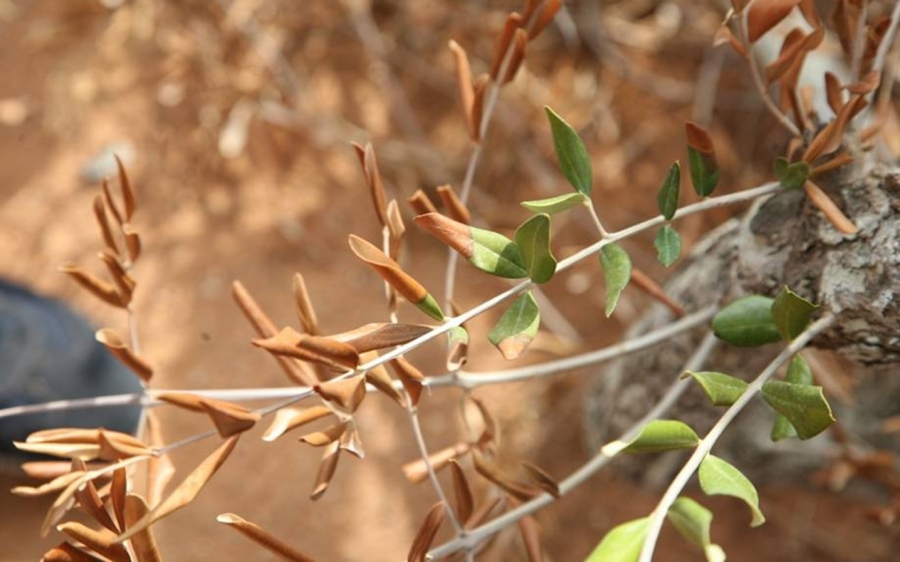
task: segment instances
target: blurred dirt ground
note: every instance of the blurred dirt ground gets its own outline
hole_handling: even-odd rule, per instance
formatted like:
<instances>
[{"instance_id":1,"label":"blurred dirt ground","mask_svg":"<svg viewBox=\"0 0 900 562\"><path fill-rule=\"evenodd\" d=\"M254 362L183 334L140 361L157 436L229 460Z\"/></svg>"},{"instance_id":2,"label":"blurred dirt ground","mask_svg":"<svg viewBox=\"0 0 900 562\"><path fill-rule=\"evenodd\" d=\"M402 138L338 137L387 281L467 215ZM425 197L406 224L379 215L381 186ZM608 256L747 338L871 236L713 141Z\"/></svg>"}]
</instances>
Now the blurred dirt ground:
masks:
<instances>
[{"instance_id":1,"label":"blurred dirt ground","mask_svg":"<svg viewBox=\"0 0 900 562\"><path fill-rule=\"evenodd\" d=\"M504 16L519 3L289 0L236 0L168 2L73 0L0 0L0 274L71 303L98 324L125 329L123 315L95 302L55 271L65 261L91 264L100 246L90 207L100 177L111 172L101 155L114 149L125 158L140 201L136 224L146 248L137 268L136 310L143 352L156 366L155 388L228 388L277 386L288 383L271 358L248 344L252 332L230 298L230 282L240 279L279 325L296 324L289 284L295 270L304 273L326 333L385 319L380 282L346 250L349 232L376 241L378 229L350 142L373 142L391 194L404 201L415 189L462 182L470 147L457 106L450 38L467 48L476 74L488 66ZM713 3L629 1L604 3L608 38L628 59L606 56L578 38L574 25L599 30L590 2L572 3L571 13L531 45L525 68L503 94L489 134L471 205L479 222L507 232L526 216L515 202L567 191L556 168L542 106L549 103L579 127L592 153L596 177L595 202L613 230L655 213L655 192L670 161L683 157L682 123L693 116L714 129L729 189L757 184L782 141L752 98L736 60L711 54L707 46L721 15ZM214 521L217 513L237 512L319 560L402 560L423 515L436 498L429 486L407 484L399 466L417 456L405 414L381 396L371 395L361 412L366 461L343 457L332 487L318 503L308 499L320 456L288 438L266 445L251 431L197 501L155 527L165 560L264 560L272 557ZM725 499L704 501L715 510L714 539L725 546L731 560L890 560L895 533L865 518L872 501L801 486L761 490L769 525L751 530L743 507ZM505 427L504 448L561 478L587 459L580 427L582 373L552 381L481 391ZM603 474L538 516L549 560L582 560L610 526L650 511L660 493ZM613 321L602 319L603 286L597 264L581 264L545 288L564 318L586 346L613 342L647 302L641 294L627 292ZM19 499L3 492L0 501L0 561L35 560L62 536L37 536L47 501ZM453 443L460 434L456 391L441 391L423 399L423 427L432 450ZM446 251L411 228L406 266L439 295ZM457 301L466 308L504 288L503 282L474 275L462 264ZM558 256L570 253L591 236L588 217L572 216L556 222ZM498 367L500 358L485 340L493 316L473 322L472 370ZM173 440L207 429L200 418L162 410L166 438ZM517 533L509 532L496 539L489 560L525 560ZM698 560L700 554L666 531L659 560ZM637 265L662 280L649 239L627 243ZM215 446L206 441L175 453L179 479ZM443 366L443 348L435 344L412 356L427 374L438 374ZM725 64L719 95L695 92L691 81ZM725 214L687 219L680 228L688 244ZM551 337L540 339L528 360L551 357L564 347ZM4 477L4 490L17 482Z\"/></svg>"}]
</instances>

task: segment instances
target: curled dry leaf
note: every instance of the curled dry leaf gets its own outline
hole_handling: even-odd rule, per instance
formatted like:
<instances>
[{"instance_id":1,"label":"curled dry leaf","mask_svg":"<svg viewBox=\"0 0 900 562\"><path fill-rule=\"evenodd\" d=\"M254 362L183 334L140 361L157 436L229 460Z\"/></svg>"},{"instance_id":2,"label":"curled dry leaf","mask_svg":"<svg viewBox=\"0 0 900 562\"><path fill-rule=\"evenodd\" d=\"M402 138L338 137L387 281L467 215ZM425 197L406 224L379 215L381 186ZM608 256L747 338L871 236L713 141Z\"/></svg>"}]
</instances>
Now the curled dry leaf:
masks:
<instances>
[{"instance_id":1,"label":"curled dry leaf","mask_svg":"<svg viewBox=\"0 0 900 562\"><path fill-rule=\"evenodd\" d=\"M80 542L94 552L115 562L130 562L130 557L123 545L115 543L116 535L107 529L97 530L92 529L78 522L67 522L57 526L57 530Z\"/></svg>"},{"instance_id":2,"label":"curled dry leaf","mask_svg":"<svg viewBox=\"0 0 900 562\"><path fill-rule=\"evenodd\" d=\"M390 237L390 243L389 252L391 259L396 261L400 259L400 253L402 248L402 244L406 229L396 199L392 199L388 204L387 211L388 224L387 227Z\"/></svg>"},{"instance_id":3,"label":"curled dry leaf","mask_svg":"<svg viewBox=\"0 0 900 562\"><path fill-rule=\"evenodd\" d=\"M31 461L22 463L20 466L22 473L28 478L36 480L50 481L72 472L72 463L67 461ZM102 463L90 463L86 465L88 469L93 470L103 465Z\"/></svg>"},{"instance_id":4,"label":"curled dry leaf","mask_svg":"<svg viewBox=\"0 0 900 562\"><path fill-rule=\"evenodd\" d=\"M207 399L201 399L200 403L213 422L220 436L224 438L230 437L251 429L261 417L260 413L253 412L241 406L234 404L222 401Z\"/></svg>"},{"instance_id":5,"label":"curled dry leaf","mask_svg":"<svg viewBox=\"0 0 900 562\"><path fill-rule=\"evenodd\" d=\"M513 80L518 71L525 59L527 52L528 38L528 34L526 30L520 28L515 31L513 42L513 51L510 57L507 69L501 84L505 84Z\"/></svg>"},{"instance_id":6,"label":"curled dry leaf","mask_svg":"<svg viewBox=\"0 0 900 562\"><path fill-rule=\"evenodd\" d=\"M499 496L481 505L465 523L464 528L471 530L480 525L487 520L487 519L497 507L503 505L506 500L506 496Z\"/></svg>"},{"instance_id":7,"label":"curled dry leaf","mask_svg":"<svg viewBox=\"0 0 900 562\"><path fill-rule=\"evenodd\" d=\"M398 357L389 362L389 364L401 382L409 397L411 405L414 407L418 404L420 398L424 380L425 378L423 374L403 357Z\"/></svg>"},{"instance_id":8,"label":"curled dry leaf","mask_svg":"<svg viewBox=\"0 0 900 562\"><path fill-rule=\"evenodd\" d=\"M112 508L120 529L125 530L127 526L127 522L125 516L125 504L128 484L126 469L122 467L115 470L113 473L112 481L110 485L110 501Z\"/></svg>"},{"instance_id":9,"label":"curled dry leaf","mask_svg":"<svg viewBox=\"0 0 900 562\"><path fill-rule=\"evenodd\" d=\"M467 207L457 195L451 185L447 184L435 188L447 213L452 219L468 225L471 221L471 214Z\"/></svg>"},{"instance_id":10,"label":"curled dry leaf","mask_svg":"<svg viewBox=\"0 0 900 562\"><path fill-rule=\"evenodd\" d=\"M274 324L252 297L240 281L235 281L232 286L232 293L233 297L255 330L258 336L262 338L271 338L277 334L277 330ZM294 383L306 386L313 386L318 379L314 373L304 364L294 361L288 357L276 354L274 356L285 373Z\"/></svg>"},{"instance_id":11,"label":"curled dry leaf","mask_svg":"<svg viewBox=\"0 0 900 562\"><path fill-rule=\"evenodd\" d=\"M444 502L438 502L430 509L418 531L408 554L408 562L424 562L428 551L446 515L445 506Z\"/></svg>"},{"instance_id":12,"label":"curled dry leaf","mask_svg":"<svg viewBox=\"0 0 900 562\"><path fill-rule=\"evenodd\" d=\"M761 36L781 22L793 9L801 0L756 0L750 4L747 19L748 39L752 43L758 40Z\"/></svg>"},{"instance_id":13,"label":"curled dry leaf","mask_svg":"<svg viewBox=\"0 0 900 562\"><path fill-rule=\"evenodd\" d=\"M341 451L340 442L334 441L327 446L320 464L316 479L315 485L310 497L314 500L319 499L325 492L329 486L335 472Z\"/></svg>"},{"instance_id":14,"label":"curled dry leaf","mask_svg":"<svg viewBox=\"0 0 900 562\"><path fill-rule=\"evenodd\" d=\"M236 435L229 438L191 472L166 499L128 528L128 530L117 538L119 542L130 538L157 521L185 506L195 499L211 478L226 460L234 448L240 436Z\"/></svg>"},{"instance_id":15,"label":"curled dry leaf","mask_svg":"<svg viewBox=\"0 0 900 562\"><path fill-rule=\"evenodd\" d=\"M881 74L876 70L872 70L860 79L857 83L849 85L846 88L849 93L856 95L865 95L877 89L880 84Z\"/></svg>"},{"instance_id":16,"label":"curled dry leaf","mask_svg":"<svg viewBox=\"0 0 900 562\"><path fill-rule=\"evenodd\" d=\"M560 498L561 495L558 483L545 471L532 463L522 461L521 465L526 471L531 480L544 491L556 498Z\"/></svg>"},{"instance_id":17,"label":"curled dry leaf","mask_svg":"<svg viewBox=\"0 0 900 562\"><path fill-rule=\"evenodd\" d=\"M331 414L332 412L328 407L319 405L307 408L285 408L277 411L271 424L262 437L263 440L270 442L290 431L311 422Z\"/></svg>"},{"instance_id":18,"label":"curled dry leaf","mask_svg":"<svg viewBox=\"0 0 900 562\"><path fill-rule=\"evenodd\" d=\"M803 160L810 163L820 156L833 152L840 147L847 127L855 115L865 108L868 103L863 95L855 95L845 104L841 108L834 119L819 132L808 146L803 156Z\"/></svg>"},{"instance_id":19,"label":"curled dry leaf","mask_svg":"<svg viewBox=\"0 0 900 562\"><path fill-rule=\"evenodd\" d=\"M852 235L857 233L858 229L854 223L847 217L827 194L811 181L807 181L804 185L806 193L810 200L825 216L835 227L840 232L847 235Z\"/></svg>"},{"instance_id":20,"label":"curled dry leaf","mask_svg":"<svg viewBox=\"0 0 900 562\"><path fill-rule=\"evenodd\" d=\"M835 31L840 41L844 53L848 56L853 56L859 20L861 16L861 2L858 0L838 0L834 5L834 10L832 14L832 23Z\"/></svg>"},{"instance_id":21,"label":"curled dry leaf","mask_svg":"<svg viewBox=\"0 0 900 562\"><path fill-rule=\"evenodd\" d=\"M133 352L116 332L108 327L95 332L95 337L97 341L104 345L111 354L128 367L145 383L149 381L153 374L153 369L145 359Z\"/></svg>"},{"instance_id":22,"label":"curled dry leaf","mask_svg":"<svg viewBox=\"0 0 900 562\"><path fill-rule=\"evenodd\" d=\"M371 193L375 210L380 222L384 226L388 225L386 210L386 198L383 184L378 167L374 151L371 143L367 143L364 147L356 143L352 143Z\"/></svg>"},{"instance_id":23,"label":"curled dry leaf","mask_svg":"<svg viewBox=\"0 0 900 562\"><path fill-rule=\"evenodd\" d=\"M519 482L505 474L499 467L492 462L485 459L483 455L476 450L472 450L472 457L476 471L488 480L495 484L515 498L522 501L527 501L541 494L541 489L524 483Z\"/></svg>"},{"instance_id":24,"label":"curled dry leaf","mask_svg":"<svg viewBox=\"0 0 900 562\"><path fill-rule=\"evenodd\" d=\"M83 471L73 471L56 477L51 481L36 487L24 486L19 486L12 488L11 493L23 497L35 497L57 492L66 488L86 473ZM63 463L68 467L71 463Z\"/></svg>"},{"instance_id":25,"label":"curled dry leaf","mask_svg":"<svg viewBox=\"0 0 900 562\"><path fill-rule=\"evenodd\" d=\"M519 519L518 524L519 530L524 543L529 562L541 562L544 560L543 551L541 544L541 530L535 518L531 516L527 516Z\"/></svg>"},{"instance_id":26,"label":"curled dry leaf","mask_svg":"<svg viewBox=\"0 0 900 562\"><path fill-rule=\"evenodd\" d=\"M181 393L163 392L155 395L155 398L162 401L192 412L203 413L205 410L201 402L202 400L199 396L187 393Z\"/></svg>"},{"instance_id":27,"label":"curled dry leaf","mask_svg":"<svg viewBox=\"0 0 900 562\"><path fill-rule=\"evenodd\" d=\"M12 442L17 449L28 452L86 461L97 459L100 455L100 447L99 443L32 443Z\"/></svg>"},{"instance_id":28,"label":"curled dry leaf","mask_svg":"<svg viewBox=\"0 0 900 562\"><path fill-rule=\"evenodd\" d=\"M234 514L230 513L226 513L218 515L216 520L238 531L256 543L273 553L278 555L284 559L294 562L313 562L313 560L299 552L253 523L249 522Z\"/></svg>"},{"instance_id":29,"label":"curled dry leaf","mask_svg":"<svg viewBox=\"0 0 900 562\"><path fill-rule=\"evenodd\" d=\"M277 335L264 339L257 339L251 340L252 344L277 355L281 355L340 369L355 368L358 363L358 355L352 346L324 337L301 334L292 328L286 326Z\"/></svg>"},{"instance_id":30,"label":"curled dry leaf","mask_svg":"<svg viewBox=\"0 0 900 562\"><path fill-rule=\"evenodd\" d=\"M98 459L110 462L133 457L150 454L150 449L140 442L134 443L134 439L121 439L123 434L112 431L98 430L98 440L99 448Z\"/></svg>"},{"instance_id":31,"label":"curled dry leaf","mask_svg":"<svg viewBox=\"0 0 900 562\"><path fill-rule=\"evenodd\" d=\"M541 12L532 25L528 33L528 40L532 40L538 36L553 19L562 5L562 0L548 0L543 2ZM526 22L529 18L527 12L522 14Z\"/></svg>"},{"instance_id":32,"label":"curled dry leaf","mask_svg":"<svg viewBox=\"0 0 900 562\"><path fill-rule=\"evenodd\" d=\"M68 263L58 268L59 271L68 275L80 286L99 299L113 306L124 308L126 304L114 285L90 273L85 271L79 265Z\"/></svg>"},{"instance_id":33,"label":"curled dry leaf","mask_svg":"<svg viewBox=\"0 0 900 562\"><path fill-rule=\"evenodd\" d=\"M134 213L136 206L134 194L132 187L123 164L118 155L114 155L118 170L119 178L119 183L122 195L124 210L124 222L129 222Z\"/></svg>"},{"instance_id":34,"label":"curled dry leaf","mask_svg":"<svg viewBox=\"0 0 900 562\"><path fill-rule=\"evenodd\" d=\"M370 351L405 344L427 333L432 329L428 326L417 324L377 323L370 323L353 330L329 336L330 339L349 344L360 354Z\"/></svg>"},{"instance_id":35,"label":"curled dry leaf","mask_svg":"<svg viewBox=\"0 0 900 562\"><path fill-rule=\"evenodd\" d=\"M127 221L123 219L123 215L112 196L109 181L104 178L102 185L103 196L108 209L113 216L120 227Z\"/></svg>"},{"instance_id":36,"label":"curled dry leaf","mask_svg":"<svg viewBox=\"0 0 900 562\"><path fill-rule=\"evenodd\" d=\"M407 199L407 202L411 209L418 215L432 213L436 213L437 209L425 193L425 192L418 188L414 194Z\"/></svg>"},{"instance_id":37,"label":"curled dry leaf","mask_svg":"<svg viewBox=\"0 0 900 562\"><path fill-rule=\"evenodd\" d=\"M317 316L309 295L303 276L299 273L295 273L293 278L292 285L297 311L298 317L304 330L311 335L319 335L319 328Z\"/></svg>"},{"instance_id":38,"label":"curled dry leaf","mask_svg":"<svg viewBox=\"0 0 900 562\"><path fill-rule=\"evenodd\" d=\"M456 503L456 509L457 519L464 522L468 520L472 515L474 511L474 498L464 471L456 459L452 458L449 462L453 479L454 490Z\"/></svg>"},{"instance_id":39,"label":"curled dry leaf","mask_svg":"<svg viewBox=\"0 0 900 562\"><path fill-rule=\"evenodd\" d=\"M844 103L842 90L838 77L831 72L825 72L825 82L827 102L836 115L838 114Z\"/></svg>"},{"instance_id":40,"label":"curled dry leaf","mask_svg":"<svg viewBox=\"0 0 900 562\"><path fill-rule=\"evenodd\" d=\"M136 230L129 224L123 224L121 228L124 237L129 259L132 262L136 262L141 253L141 244L140 237Z\"/></svg>"},{"instance_id":41,"label":"curled dry leaf","mask_svg":"<svg viewBox=\"0 0 900 562\"><path fill-rule=\"evenodd\" d=\"M108 272L119 292L120 298L125 305L131 302L133 292L136 287L136 282L127 272L116 255L108 251L104 251L97 255L103 261L107 268Z\"/></svg>"},{"instance_id":42,"label":"curled dry leaf","mask_svg":"<svg viewBox=\"0 0 900 562\"><path fill-rule=\"evenodd\" d=\"M807 53L817 48L822 42L825 36L825 29L821 26L808 34L804 34L796 29L790 33L785 40L779 57L765 68L766 81L770 84L782 77L787 71L796 65L801 65Z\"/></svg>"},{"instance_id":43,"label":"curled dry leaf","mask_svg":"<svg viewBox=\"0 0 900 562\"><path fill-rule=\"evenodd\" d=\"M149 505L156 505L163 498L165 489L175 473L175 468L168 454L153 455L148 461L147 478L147 489L146 500ZM147 410L146 417L147 432L151 447L158 450L165 444L158 419L154 410Z\"/></svg>"},{"instance_id":44,"label":"curled dry leaf","mask_svg":"<svg viewBox=\"0 0 900 562\"><path fill-rule=\"evenodd\" d=\"M467 443L461 442L429 454L428 461L436 472L445 467L450 461L469 452L471 445ZM419 458L403 465L402 469L405 476L411 483L418 483L423 481L428 475L428 470L425 461L421 458Z\"/></svg>"},{"instance_id":45,"label":"curled dry leaf","mask_svg":"<svg viewBox=\"0 0 900 562\"><path fill-rule=\"evenodd\" d=\"M300 438L300 441L315 447L322 447L338 441L347 429L348 423L342 422L331 426L323 430L305 435Z\"/></svg>"},{"instance_id":46,"label":"curled dry leaf","mask_svg":"<svg viewBox=\"0 0 900 562\"><path fill-rule=\"evenodd\" d=\"M473 88L474 92L474 99L472 113L471 129L476 132L474 139L476 143L481 141L482 130L482 123L485 99L487 88L491 81L490 77L487 73L483 73L476 78Z\"/></svg>"},{"instance_id":47,"label":"curled dry leaf","mask_svg":"<svg viewBox=\"0 0 900 562\"><path fill-rule=\"evenodd\" d=\"M348 424L346 429L340 437L339 441L341 449L344 450L360 459L365 459L365 453L360 435L356 423L351 420Z\"/></svg>"},{"instance_id":48,"label":"curled dry leaf","mask_svg":"<svg viewBox=\"0 0 900 562\"><path fill-rule=\"evenodd\" d=\"M150 527L147 527L133 536L130 540L135 556L135 562L163 562ZM130 526L136 523L146 516L149 511L149 507L141 496L134 494L127 494L125 498L125 515L126 527Z\"/></svg>"},{"instance_id":49,"label":"curled dry leaf","mask_svg":"<svg viewBox=\"0 0 900 562\"><path fill-rule=\"evenodd\" d=\"M469 396L469 401L476 406L483 424L483 429L478 441L478 444L482 446L492 443L499 445L499 426L493 415L480 398L473 396Z\"/></svg>"},{"instance_id":50,"label":"curled dry leaf","mask_svg":"<svg viewBox=\"0 0 900 562\"><path fill-rule=\"evenodd\" d=\"M93 208L96 220L102 236L107 247L114 254L119 255L119 251L107 217L105 204L103 196L98 194L94 199L93 204Z\"/></svg>"},{"instance_id":51,"label":"curled dry leaf","mask_svg":"<svg viewBox=\"0 0 900 562\"><path fill-rule=\"evenodd\" d=\"M513 12L507 16L504 27L496 47L490 70L490 77L499 83L498 79L500 68L514 39L515 32L525 24L523 17L518 13Z\"/></svg>"},{"instance_id":52,"label":"curled dry leaf","mask_svg":"<svg viewBox=\"0 0 900 562\"><path fill-rule=\"evenodd\" d=\"M43 555L41 562L103 562L103 560L85 552L69 544L64 542L51 549Z\"/></svg>"},{"instance_id":53,"label":"curled dry leaf","mask_svg":"<svg viewBox=\"0 0 900 562\"><path fill-rule=\"evenodd\" d=\"M460 102L466 122L470 130L470 135L474 141L477 136L477 131L472 130L472 112L474 101L474 92L471 71L467 53L459 44L450 39L449 47L453 53L455 61L457 82L459 98ZM417 209L418 214L423 214L431 211L418 211ZM422 192L418 190L417 194Z\"/></svg>"},{"instance_id":54,"label":"curled dry leaf","mask_svg":"<svg viewBox=\"0 0 900 562\"><path fill-rule=\"evenodd\" d=\"M389 397L402 407L404 406L404 399L400 392L395 388L394 383L387 371L384 365L377 365L365 373L365 378L367 383L373 386L381 392ZM363 363L369 363L379 357L376 351L361 352L360 359Z\"/></svg>"},{"instance_id":55,"label":"curled dry leaf","mask_svg":"<svg viewBox=\"0 0 900 562\"><path fill-rule=\"evenodd\" d=\"M365 376L361 374L346 379L329 381L321 384L314 387L315 392L328 401L351 413L356 411L366 395Z\"/></svg>"}]
</instances>

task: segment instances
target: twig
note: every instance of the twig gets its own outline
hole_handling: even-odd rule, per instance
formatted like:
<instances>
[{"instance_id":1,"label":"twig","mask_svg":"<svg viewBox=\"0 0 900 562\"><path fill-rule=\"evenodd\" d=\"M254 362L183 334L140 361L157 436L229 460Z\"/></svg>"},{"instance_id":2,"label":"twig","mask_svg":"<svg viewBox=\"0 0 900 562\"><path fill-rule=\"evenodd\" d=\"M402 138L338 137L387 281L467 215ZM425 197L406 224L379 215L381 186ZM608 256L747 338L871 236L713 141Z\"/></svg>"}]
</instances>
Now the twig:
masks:
<instances>
[{"instance_id":1,"label":"twig","mask_svg":"<svg viewBox=\"0 0 900 562\"><path fill-rule=\"evenodd\" d=\"M868 16L868 0L863 0L862 5L861 12L858 20L854 43L852 47L851 72L852 79L855 81L860 79L860 72L866 37L865 32L866 23Z\"/></svg>"},{"instance_id":2,"label":"twig","mask_svg":"<svg viewBox=\"0 0 900 562\"><path fill-rule=\"evenodd\" d=\"M809 343L813 338L833 324L835 317L827 315L813 323L776 357L747 388L738 400L727 410L713 427L698 444L694 452L668 488L652 514L649 529L644 544L639 562L651 562L657 540L669 509L691 477L706 457L718 439L733 420L760 391L765 383L774 375L778 368Z\"/></svg>"},{"instance_id":3,"label":"twig","mask_svg":"<svg viewBox=\"0 0 900 562\"><path fill-rule=\"evenodd\" d=\"M899 24L900 26L900 2L895 1L894 8L892 12L890 24L878 48L873 64L873 70L878 71L879 73L883 72L887 55L893 45L897 30Z\"/></svg>"}]
</instances>

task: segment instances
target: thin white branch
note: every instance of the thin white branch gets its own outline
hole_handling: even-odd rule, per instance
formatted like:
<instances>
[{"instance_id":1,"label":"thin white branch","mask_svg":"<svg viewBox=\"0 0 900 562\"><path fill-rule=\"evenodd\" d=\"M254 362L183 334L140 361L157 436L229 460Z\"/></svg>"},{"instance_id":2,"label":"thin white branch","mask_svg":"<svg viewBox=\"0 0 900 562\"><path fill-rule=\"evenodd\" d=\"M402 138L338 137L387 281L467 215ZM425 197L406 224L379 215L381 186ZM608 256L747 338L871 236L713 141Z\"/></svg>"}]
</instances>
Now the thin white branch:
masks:
<instances>
[{"instance_id":1,"label":"thin white branch","mask_svg":"<svg viewBox=\"0 0 900 562\"><path fill-rule=\"evenodd\" d=\"M873 64L873 69L879 72L883 72L887 55L892 47L897 33L898 25L900 25L900 1L895 1L894 8L892 12L890 24L878 48Z\"/></svg>"},{"instance_id":2,"label":"thin white branch","mask_svg":"<svg viewBox=\"0 0 900 562\"><path fill-rule=\"evenodd\" d=\"M834 316L827 315L812 324L776 357L748 387L741 396L723 415L697 446L694 452L668 488L652 514L648 533L638 562L651 562L657 540L669 509L724 431L749 402L756 397L766 382L773 376L780 366L787 362L792 356L808 344L813 338L833 324Z\"/></svg>"}]
</instances>

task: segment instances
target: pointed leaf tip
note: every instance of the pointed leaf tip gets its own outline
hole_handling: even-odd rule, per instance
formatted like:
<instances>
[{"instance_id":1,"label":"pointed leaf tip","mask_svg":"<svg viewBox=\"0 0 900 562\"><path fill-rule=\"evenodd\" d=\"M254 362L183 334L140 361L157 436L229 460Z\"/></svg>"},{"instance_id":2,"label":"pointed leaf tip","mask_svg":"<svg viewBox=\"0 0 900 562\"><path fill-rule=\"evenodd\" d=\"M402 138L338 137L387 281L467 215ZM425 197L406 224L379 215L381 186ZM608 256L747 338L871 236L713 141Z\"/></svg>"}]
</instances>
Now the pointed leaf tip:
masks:
<instances>
[{"instance_id":1,"label":"pointed leaf tip","mask_svg":"<svg viewBox=\"0 0 900 562\"><path fill-rule=\"evenodd\" d=\"M574 128L549 107L544 106L550 123L556 153L561 171L575 190L590 197L592 182L592 168L589 156L583 142Z\"/></svg>"}]
</instances>

